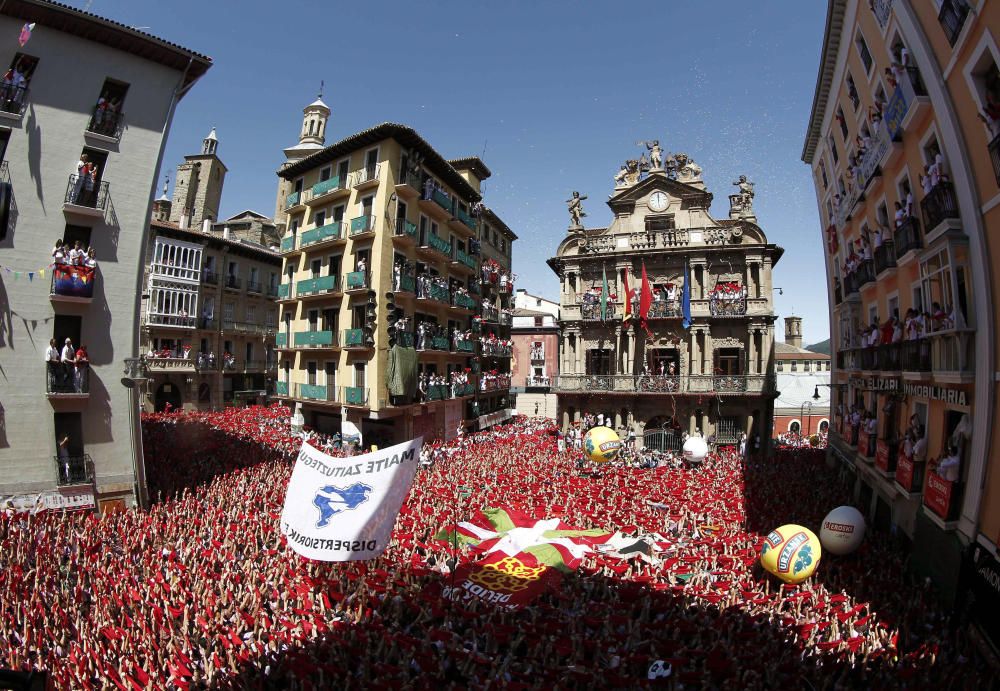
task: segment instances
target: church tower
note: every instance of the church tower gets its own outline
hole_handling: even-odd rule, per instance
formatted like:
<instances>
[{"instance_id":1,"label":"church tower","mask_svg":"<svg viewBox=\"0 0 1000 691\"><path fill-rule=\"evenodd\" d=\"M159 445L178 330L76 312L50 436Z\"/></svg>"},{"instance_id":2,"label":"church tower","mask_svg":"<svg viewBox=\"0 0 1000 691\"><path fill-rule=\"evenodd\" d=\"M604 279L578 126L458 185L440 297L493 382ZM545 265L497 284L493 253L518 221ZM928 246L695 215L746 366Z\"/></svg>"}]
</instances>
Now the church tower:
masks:
<instances>
[{"instance_id":1,"label":"church tower","mask_svg":"<svg viewBox=\"0 0 1000 691\"><path fill-rule=\"evenodd\" d=\"M162 195L154 201L153 206L152 219L161 222L169 222L172 203L168 193L169 178L165 178Z\"/></svg>"},{"instance_id":2,"label":"church tower","mask_svg":"<svg viewBox=\"0 0 1000 691\"><path fill-rule=\"evenodd\" d=\"M287 161L280 167L284 168L323 149L325 142L325 132L331 109L323 102L321 92L315 100L303 109L303 117L298 144L283 150ZM292 190L292 183L279 178L274 219L277 224L283 224L285 219L285 199Z\"/></svg>"},{"instance_id":3,"label":"church tower","mask_svg":"<svg viewBox=\"0 0 1000 691\"><path fill-rule=\"evenodd\" d=\"M784 318L785 328L785 336L784 340L786 344L799 348L803 348L802 341L802 318L795 316L790 316Z\"/></svg>"},{"instance_id":4,"label":"church tower","mask_svg":"<svg viewBox=\"0 0 1000 691\"><path fill-rule=\"evenodd\" d=\"M208 136L204 139L201 154L185 156L185 162L178 167L176 177L173 199L170 212L170 221L185 227L200 229L204 220L217 221L224 180L227 169L217 155L218 139L214 126Z\"/></svg>"}]
</instances>

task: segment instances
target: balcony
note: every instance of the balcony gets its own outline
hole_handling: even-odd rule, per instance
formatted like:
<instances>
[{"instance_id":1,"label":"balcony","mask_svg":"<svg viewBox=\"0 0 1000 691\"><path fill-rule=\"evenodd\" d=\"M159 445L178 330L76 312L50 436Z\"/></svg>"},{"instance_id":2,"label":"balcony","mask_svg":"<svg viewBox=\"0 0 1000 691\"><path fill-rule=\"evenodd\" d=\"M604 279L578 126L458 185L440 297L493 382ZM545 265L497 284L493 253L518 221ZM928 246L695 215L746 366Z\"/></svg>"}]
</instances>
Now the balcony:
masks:
<instances>
[{"instance_id":1,"label":"balcony","mask_svg":"<svg viewBox=\"0 0 1000 691\"><path fill-rule=\"evenodd\" d=\"M242 286L242 282L239 276L230 274L226 276L223 287L226 289L235 290L240 290Z\"/></svg>"},{"instance_id":2,"label":"balcony","mask_svg":"<svg viewBox=\"0 0 1000 691\"><path fill-rule=\"evenodd\" d=\"M83 367L79 371L72 365L65 365L61 363L45 363L46 369L47 384L46 391L47 397L51 400L82 399L89 399L89 367Z\"/></svg>"},{"instance_id":3,"label":"balcony","mask_svg":"<svg viewBox=\"0 0 1000 691\"><path fill-rule=\"evenodd\" d=\"M422 283L418 282L420 289L417 296L419 300L430 299L445 304L451 304L451 297L449 288L447 283L440 283L436 282L431 279Z\"/></svg>"},{"instance_id":4,"label":"balcony","mask_svg":"<svg viewBox=\"0 0 1000 691\"><path fill-rule=\"evenodd\" d=\"M868 459L874 458L876 449L876 442L877 440L875 436L866 431L859 430L857 442L857 453Z\"/></svg>"},{"instance_id":5,"label":"balcony","mask_svg":"<svg viewBox=\"0 0 1000 691\"><path fill-rule=\"evenodd\" d=\"M414 276L410 274L399 274L395 287L395 292L414 294L416 286L416 281Z\"/></svg>"},{"instance_id":6,"label":"balcony","mask_svg":"<svg viewBox=\"0 0 1000 691\"><path fill-rule=\"evenodd\" d=\"M356 406L367 407L368 403L368 388L355 386L353 387L343 387L343 396L341 400L347 405Z\"/></svg>"},{"instance_id":7,"label":"balcony","mask_svg":"<svg viewBox=\"0 0 1000 691\"><path fill-rule=\"evenodd\" d=\"M902 371L907 372L914 372L925 373L931 371L931 342L927 337L915 340L909 340L901 342L901 359Z\"/></svg>"},{"instance_id":8,"label":"balcony","mask_svg":"<svg viewBox=\"0 0 1000 691\"><path fill-rule=\"evenodd\" d=\"M897 464L894 479L895 484L907 494L915 494L920 492L923 486L924 476L926 468L926 462L916 463L912 458L908 458L902 453L897 453Z\"/></svg>"},{"instance_id":9,"label":"balcony","mask_svg":"<svg viewBox=\"0 0 1000 691\"><path fill-rule=\"evenodd\" d=\"M290 299L292 284L288 283L281 283L277 288L277 296L278 300L285 300Z\"/></svg>"},{"instance_id":10,"label":"balcony","mask_svg":"<svg viewBox=\"0 0 1000 691\"><path fill-rule=\"evenodd\" d=\"M456 341L455 348L456 352L472 354L476 353L475 352L475 341L463 339L460 339Z\"/></svg>"},{"instance_id":11,"label":"balcony","mask_svg":"<svg viewBox=\"0 0 1000 691\"><path fill-rule=\"evenodd\" d=\"M946 522L955 521L958 517L959 501L962 495L960 483L946 480L933 470L929 470L926 474L926 479L924 487L923 505L941 520Z\"/></svg>"},{"instance_id":12,"label":"balcony","mask_svg":"<svg viewBox=\"0 0 1000 691\"><path fill-rule=\"evenodd\" d=\"M747 299L745 296L736 298L731 298L712 295L709 301L709 309L711 316L715 317L732 318L737 318L747 316Z\"/></svg>"},{"instance_id":13,"label":"balcony","mask_svg":"<svg viewBox=\"0 0 1000 691\"><path fill-rule=\"evenodd\" d=\"M346 279L346 288L347 292L369 290L369 279L367 271L354 271L347 274Z\"/></svg>"},{"instance_id":14,"label":"balcony","mask_svg":"<svg viewBox=\"0 0 1000 691\"><path fill-rule=\"evenodd\" d=\"M876 274L873 259L863 259L859 264L855 272L855 279L859 289L870 283L874 283Z\"/></svg>"},{"instance_id":15,"label":"balcony","mask_svg":"<svg viewBox=\"0 0 1000 691\"><path fill-rule=\"evenodd\" d=\"M454 256L454 261L466 267L471 270L475 270L476 266L476 259L456 246Z\"/></svg>"},{"instance_id":16,"label":"balcony","mask_svg":"<svg viewBox=\"0 0 1000 691\"><path fill-rule=\"evenodd\" d=\"M650 306L647 319L665 319L682 318L682 313L681 306L677 300L670 301L664 300L659 301L654 301Z\"/></svg>"},{"instance_id":17,"label":"balcony","mask_svg":"<svg viewBox=\"0 0 1000 691\"><path fill-rule=\"evenodd\" d=\"M279 333L276 335L275 344L276 348L288 348L288 333Z\"/></svg>"},{"instance_id":18,"label":"balcony","mask_svg":"<svg viewBox=\"0 0 1000 691\"><path fill-rule=\"evenodd\" d=\"M508 358L512 357L512 347L508 345L503 345L489 341L487 341L483 343L482 352L483 357L491 357Z\"/></svg>"},{"instance_id":19,"label":"balcony","mask_svg":"<svg viewBox=\"0 0 1000 691\"><path fill-rule=\"evenodd\" d=\"M549 388L551 385L551 381L550 377L542 376L527 376L525 379L525 388Z\"/></svg>"},{"instance_id":20,"label":"balcony","mask_svg":"<svg viewBox=\"0 0 1000 691\"><path fill-rule=\"evenodd\" d=\"M452 297L451 302L452 305L459 308L469 310L476 310L479 305L478 301L471 296L460 292L455 292Z\"/></svg>"},{"instance_id":21,"label":"balcony","mask_svg":"<svg viewBox=\"0 0 1000 691\"><path fill-rule=\"evenodd\" d=\"M413 348L415 339L414 334L408 331L395 331L391 334L395 341L396 345L407 348Z\"/></svg>"},{"instance_id":22,"label":"balcony","mask_svg":"<svg viewBox=\"0 0 1000 691\"><path fill-rule=\"evenodd\" d=\"M429 401L447 400L451 397L450 385L428 385L426 394Z\"/></svg>"},{"instance_id":23,"label":"balcony","mask_svg":"<svg viewBox=\"0 0 1000 691\"><path fill-rule=\"evenodd\" d=\"M482 308L481 318L482 322L499 324L499 311L495 306L484 304ZM473 329L475 332L475 322L473 325Z\"/></svg>"},{"instance_id":24,"label":"balcony","mask_svg":"<svg viewBox=\"0 0 1000 691\"><path fill-rule=\"evenodd\" d=\"M280 245L280 250L282 254L292 253L296 251L296 237L297 236L293 235L282 239Z\"/></svg>"},{"instance_id":25,"label":"balcony","mask_svg":"<svg viewBox=\"0 0 1000 691\"><path fill-rule=\"evenodd\" d=\"M115 141L119 140L123 131L125 120L124 113L117 111L112 111L99 106L94 109L91 118L87 127L87 132L98 135Z\"/></svg>"},{"instance_id":26,"label":"balcony","mask_svg":"<svg viewBox=\"0 0 1000 691\"><path fill-rule=\"evenodd\" d=\"M489 378L482 377L480 383L480 391L489 392L506 390L510 388L510 375L504 374Z\"/></svg>"},{"instance_id":27,"label":"balcony","mask_svg":"<svg viewBox=\"0 0 1000 691\"><path fill-rule=\"evenodd\" d=\"M865 347L855 351L855 364L859 366L862 371L873 371L877 369L877 351L875 347Z\"/></svg>"},{"instance_id":28,"label":"balcony","mask_svg":"<svg viewBox=\"0 0 1000 691\"><path fill-rule=\"evenodd\" d=\"M289 390L289 386L288 382L279 382L281 381L275 383L275 394L279 396L288 396Z\"/></svg>"},{"instance_id":29,"label":"balcony","mask_svg":"<svg viewBox=\"0 0 1000 691\"><path fill-rule=\"evenodd\" d=\"M901 370L901 350L902 342L877 345L875 349L876 353L876 369L880 371L891 372L897 372Z\"/></svg>"},{"instance_id":30,"label":"balcony","mask_svg":"<svg viewBox=\"0 0 1000 691\"><path fill-rule=\"evenodd\" d=\"M394 226L394 237L403 239L415 242L418 237L418 229L417 225L403 218L396 218Z\"/></svg>"},{"instance_id":31,"label":"balcony","mask_svg":"<svg viewBox=\"0 0 1000 691\"><path fill-rule=\"evenodd\" d=\"M707 393L753 395L774 392L774 379L766 375L680 375L659 377L655 375L560 375L555 378L555 388L559 391L569 393L578 392L582 393L595 392L632 394L641 393Z\"/></svg>"},{"instance_id":32,"label":"balcony","mask_svg":"<svg viewBox=\"0 0 1000 691\"><path fill-rule=\"evenodd\" d=\"M932 370L937 380L957 382L973 381L975 374L975 330L971 329L952 330L933 332L928 336L931 342Z\"/></svg>"},{"instance_id":33,"label":"balcony","mask_svg":"<svg viewBox=\"0 0 1000 691\"><path fill-rule=\"evenodd\" d=\"M52 269L52 275L50 287L50 300L54 302L65 302L88 303L92 302L96 273L96 267L76 266L64 264L55 264Z\"/></svg>"},{"instance_id":34,"label":"balcony","mask_svg":"<svg viewBox=\"0 0 1000 691\"><path fill-rule=\"evenodd\" d=\"M428 335L420 336L419 326L416 349L419 351L441 351L446 352L450 350L450 346L448 337L443 335Z\"/></svg>"},{"instance_id":35,"label":"balcony","mask_svg":"<svg viewBox=\"0 0 1000 691\"><path fill-rule=\"evenodd\" d=\"M268 298L275 299L279 298L279 285L274 283L270 283L266 289L266 294Z\"/></svg>"},{"instance_id":36,"label":"balcony","mask_svg":"<svg viewBox=\"0 0 1000 691\"><path fill-rule=\"evenodd\" d=\"M296 393L295 398L317 401L334 402L338 401L337 392L337 387L332 385L323 385L295 384Z\"/></svg>"},{"instance_id":37,"label":"balcony","mask_svg":"<svg viewBox=\"0 0 1000 691\"><path fill-rule=\"evenodd\" d=\"M202 282L206 284L214 286L218 285L219 280L219 276L217 273L207 270L203 270L202 277Z\"/></svg>"},{"instance_id":38,"label":"balcony","mask_svg":"<svg viewBox=\"0 0 1000 691\"><path fill-rule=\"evenodd\" d=\"M152 325L192 329L196 327L196 318L192 316L180 314L148 313L145 317L145 324Z\"/></svg>"},{"instance_id":39,"label":"balcony","mask_svg":"<svg viewBox=\"0 0 1000 691\"><path fill-rule=\"evenodd\" d=\"M92 485L94 481L94 464L88 453L61 457L55 455L53 459L55 463L57 476L57 486L62 487L77 485Z\"/></svg>"},{"instance_id":40,"label":"balcony","mask_svg":"<svg viewBox=\"0 0 1000 691\"><path fill-rule=\"evenodd\" d=\"M606 321L615 319L616 316L615 303L611 302L607 302L603 316L600 302L585 302L579 304L581 317L582 321Z\"/></svg>"},{"instance_id":41,"label":"balcony","mask_svg":"<svg viewBox=\"0 0 1000 691\"><path fill-rule=\"evenodd\" d=\"M910 252L920 250L923 246L923 238L919 221L913 216L909 216L902 221L894 233L895 255L897 264L902 263L903 258Z\"/></svg>"},{"instance_id":42,"label":"balcony","mask_svg":"<svg viewBox=\"0 0 1000 691\"><path fill-rule=\"evenodd\" d=\"M965 23L970 10L968 0L942 0L939 12L938 19L950 45L954 46L958 40Z\"/></svg>"},{"instance_id":43,"label":"balcony","mask_svg":"<svg viewBox=\"0 0 1000 691\"><path fill-rule=\"evenodd\" d=\"M374 347L374 340L367 336L364 328L354 328L344 330L344 347L347 349L370 349Z\"/></svg>"},{"instance_id":44,"label":"balcony","mask_svg":"<svg viewBox=\"0 0 1000 691\"><path fill-rule=\"evenodd\" d=\"M294 347L308 349L330 349L339 347L336 338L336 333L331 330L325 330L323 331L314 331L296 332L294 335Z\"/></svg>"},{"instance_id":45,"label":"balcony","mask_svg":"<svg viewBox=\"0 0 1000 691\"><path fill-rule=\"evenodd\" d=\"M941 180L924 198L921 203L924 224L929 241L939 233L939 226L948 221L953 221L957 223L960 219L957 202L955 198L954 189L951 183Z\"/></svg>"},{"instance_id":46,"label":"balcony","mask_svg":"<svg viewBox=\"0 0 1000 691\"><path fill-rule=\"evenodd\" d=\"M451 197L449 195L439 188L434 188L431 192L429 199L437 204L437 205L451 215L453 205Z\"/></svg>"},{"instance_id":47,"label":"balcony","mask_svg":"<svg viewBox=\"0 0 1000 691\"><path fill-rule=\"evenodd\" d=\"M339 292L339 287L338 276L334 275L328 275L299 281L296 285L296 297L302 297L335 294Z\"/></svg>"},{"instance_id":48,"label":"balcony","mask_svg":"<svg viewBox=\"0 0 1000 691\"><path fill-rule=\"evenodd\" d=\"M433 249L445 257L450 259L451 255L451 243L448 241L441 238L437 235L428 231L425 236L426 240L426 244L421 246L423 248L428 248Z\"/></svg>"},{"instance_id":49,"label":"balcony","mask_svg":"<svg viewBox=\"0 0 1000 691\"><path fill-rule=\"evenodd\" d=\"M874 265L876 276L880 276L883 272L896 268L896 254L894 241L890 240L885 240L882 245L875 248L874 253Z\"/></svg>"},{"instance_id":50,"label":"balcony","mask_svg":"<svg viewBox=\"0 0 1000 691\"><path fill-rule=\"evenodd\" d=\"M75 174L70 174L64 198L64 211L90 216L103 217L106 211L109 197L109 183L104 181L95 182L88 176L82 176Z\"/></svg>"},{"instance_id":51,"label":"balcony","mask_svg":"<svg viewBox=\"0 0 1000 691\"><path fill-rule=\"evenodd\" d=\"M477 221L475 218L460 208L457 208L455 216L460 222L472 231L476 231L478 226Z\"/></svg>"},{"instance_id":52,"label":"balcony","mask_svg":"<svg viewBox=\"0 0 1000 691\"><path fill-rule=\"evenodd\" d=\"M530 347L529 361L533 363L544 362L545 356L544 347L540 348Z\"/></svg>"},{"instance_id":53,"label":"balcony","mask_svg":"<svg viewBox=\"0 0 1000 691\"><path fill-rule=\"evenodd\" d=\"M266 335L269 331L273 333L274 327L254 322L243 322L225 319L223 321L223 330L237 334Z\"/></svg>"},{"instance_id":54,"label":"balcony","mask_svg":"<svg viewBox=\"0 0 1000 691\"><path fill-rule=\"evenodd\" d=\"M344 240L344 223L335 221L305 232L301 234L300 248L304 248Z\"/></svg>"},{"instance_id":55,"label":"balcony","mask_svg":"<svg viewBox=\"0 0 1000 691\"><path fill-rule=\"evenodd\" d=\"M349 233L352 238L366 234L375 232L375 216L371 215L364 215L352 219L350 223Z\"/></svg>"},{"instance_id":56,"label":"balcony","mask_svg":"<svg viewBox=\"0 0 1000 691\"><path fill-rule=\"evenodd\" d=\"M192 356L191 352L185 357L165 357L159 356L146 358L146 365L151 371L155 370L170 371L194 371L199 356Z\"/></svg>"},{"instance_id":57,"label":"balcony","mask_svg":"<svg viewBox=\"0 0 1000 691\"><path fill-rule=\"evenodd\" d=\"M364 167L352 173L353 177L352 186L356 188L373 186L378 184L380 171L380 163Z\"/></svg>"},{"instance_id":58,"label":"balcony","mask_svg":"<svg viewBox=\"0 0 1000 691\"><path fill-rule=\"evenodd\" d=\"M262 284L258 281L248 280L247 285L247 293L254 293L259 294L263 292L263 288Z\"/></svg>"},{"instance_id":59,"label":"balcony","mask_svg":"<svg viewBox=\"0 0 1000 691\"><path fill-rule=\"evenodd\" d=\"M15 87L11 84L3 86L0 99L0 112L11 115L18 118L24 113L28 100L28 96L29 90L27 85Z\"/></svg>"},{"instance_id":60,"label":"balcony","mask_svg":"<svg viewBox=\"0 0 1000 691\"><path fill-rule=\"evenodd\" d=\"M336 193L348 191L347 180L342 180L339 176L335 176L323 181L321 181L313 185L305 202L308 206L315 206L323 203L336 196Z\"/></svg>"},{"instance_id":61,"label":"balcony","mask_svg":"<svg viewBox=\"0 0 1000 691\"><path fill-rule=\"evenodd\" d=\"M998 186L1000 186L1000 135L996 135L988 144L988 150Z\"/></svg>"},{"instance_id":62,"label":"balcony","mask_svg":"<svg viewBox=\"0 0 1000 691\"><path fill-rule=\"evenodd\" d=\"M284 210L288 211L293 208L299 206L302 202L302 195L301 191L297 191L291 193L286 196Z\"/></svg>"}]
</instances>

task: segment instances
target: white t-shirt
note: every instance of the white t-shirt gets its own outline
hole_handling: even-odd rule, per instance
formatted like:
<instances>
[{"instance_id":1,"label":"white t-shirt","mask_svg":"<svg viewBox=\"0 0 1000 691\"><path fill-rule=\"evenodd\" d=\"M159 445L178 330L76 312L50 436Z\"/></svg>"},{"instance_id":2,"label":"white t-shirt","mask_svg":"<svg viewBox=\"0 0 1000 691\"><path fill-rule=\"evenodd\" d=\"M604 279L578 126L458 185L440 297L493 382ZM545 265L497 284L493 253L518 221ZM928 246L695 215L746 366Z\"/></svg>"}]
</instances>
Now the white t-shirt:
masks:
<instances>
[{"instance_id":1,"label":"white t-shirt","mask_svg":"<svg viewBox=\"0 0 1000 691\"><path fill-rule=\"evenodd\" d=\"M46 361L59 362L60 358L59 350L55 347L50 345L47 349L46 354Z\"/></svg>"},{"instance_id":2,"label":"white t-shirt","mask_svg":"<svg viewBox=\"0 0 1000 691\"><path fill-rule=\"evenodd\" d=\"M957 482L959 478L959 470L960 462L958 458L954 456L949 456L942 460L937 469L937 473L945 480L951 482Z\"/></svg>"},{"instance_id":3,"label":"white t-shirt","mask_svg":"<svg viewBox=\"0 0 1000 691\"><path fill-rule=\"evenodd\" d=\"M61 357L62 362L72 362L75 358L75 351L72 346L67 344L63 346Z\"/></svg>"},{"instance_id":4,"label":"white t-shirt","mask_svg":"<svg viewBox=\"0 0 1000 691\"><path fill-rule=\"evenodd\" d=\"M926 459L926 451L927 443L926 438L920 438L913 446L913 457L914 462L924 462Z\"/></svg>"}]
</instances>

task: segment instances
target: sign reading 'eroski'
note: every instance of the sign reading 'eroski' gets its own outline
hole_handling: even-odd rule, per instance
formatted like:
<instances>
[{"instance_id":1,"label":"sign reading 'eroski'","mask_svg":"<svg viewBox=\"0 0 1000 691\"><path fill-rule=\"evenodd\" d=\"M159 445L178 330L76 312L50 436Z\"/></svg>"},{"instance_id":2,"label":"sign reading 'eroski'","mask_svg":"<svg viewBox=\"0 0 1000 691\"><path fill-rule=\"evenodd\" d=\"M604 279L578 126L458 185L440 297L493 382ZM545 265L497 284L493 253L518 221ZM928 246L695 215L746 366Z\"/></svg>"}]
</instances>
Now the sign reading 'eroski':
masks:
<instances>
[{"instance_id":1,"label":"sign reading 'eroski'","mask_svg":"<svg viewBox=\"0 0 1000 691\"><path fill-rule=\"evenodd\" d=\"M281 529L292 549L304 557L324 561L349 561L376 558L388 546L393 525L410 487L418 465L422 437L412 441L367 454L346 458L332 457L305 443L301 447L289 483L281 521Z\"/></svg>"}]
</instances>

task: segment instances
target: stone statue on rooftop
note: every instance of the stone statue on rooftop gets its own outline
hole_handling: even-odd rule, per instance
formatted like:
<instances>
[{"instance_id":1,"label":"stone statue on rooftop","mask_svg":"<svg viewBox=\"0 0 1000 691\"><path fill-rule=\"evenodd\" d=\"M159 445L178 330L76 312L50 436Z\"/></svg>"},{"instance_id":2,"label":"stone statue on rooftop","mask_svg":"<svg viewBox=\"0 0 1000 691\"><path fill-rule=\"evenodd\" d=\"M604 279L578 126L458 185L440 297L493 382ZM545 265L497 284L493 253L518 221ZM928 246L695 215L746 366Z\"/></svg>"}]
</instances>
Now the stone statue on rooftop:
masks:
<instances>
[{"instance_id":1,"label":"stone statue on rooftop","mask_svg":"<svg viewBox=\"0 0 1000 691\"><path fill-rule=\"evenodd\" d=\"M649 164L651 170L662 170L662 150L659 143L659 139L645 142L645 146L649 152Z\"/></svg>"},{"instance_id":2,"label":"stone statue on rooftop","mask_svg":"<svg viewBox=\"0 0 1000 691\"><path fill-rule=\"evenodd\" d=\"M568 211L571 219L570 228L577 229L582 227L582 217L588 215L583 211L582 202L588 198L585 194L582 197L578 191L573 191L571 199L566 201L568 207Z\"/></svg>"}]
</instances>

